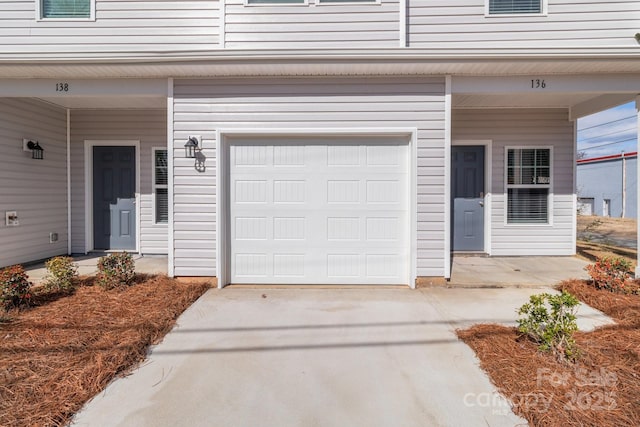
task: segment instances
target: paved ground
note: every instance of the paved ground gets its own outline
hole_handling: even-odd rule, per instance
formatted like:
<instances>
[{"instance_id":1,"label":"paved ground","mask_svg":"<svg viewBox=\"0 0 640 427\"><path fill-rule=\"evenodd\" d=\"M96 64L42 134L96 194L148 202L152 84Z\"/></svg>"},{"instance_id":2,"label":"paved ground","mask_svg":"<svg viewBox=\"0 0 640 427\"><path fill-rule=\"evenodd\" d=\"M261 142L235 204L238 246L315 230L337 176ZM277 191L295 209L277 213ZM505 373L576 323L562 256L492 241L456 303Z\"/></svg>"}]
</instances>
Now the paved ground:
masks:
<instances>
[{"instance_id":1,"label":"paved ground","mask_svg":"<svg viewBox=\"0 0 640 427\"><path fill-rule=\"evenodd\" d=\"M513 287L522 286L537 287L552 286L562 280L572 278L580 278L585 279L589 277L584 268L588 262L572 256L546 257L491 257L454 255L450 285L455 286Z\"/></svg>"},{"instance_id":2,"label":"paved ground","mask_svg":"<svg viewBox=\"0 0 640 427\"><path fill-rule=\"evenodd\" d=\"M115 381L80 412L73 423L78 426L368 426L527 426L525 421L515 416L480 369L472 351L455 337L454 329L465 324L488 321L511 322L515 319L514 307L525 302L533 289L349 289L262 289L229 288L210 290L179 319L178 325L152 352L148 360L130 376Z\"/></svg>"}]
</instances>

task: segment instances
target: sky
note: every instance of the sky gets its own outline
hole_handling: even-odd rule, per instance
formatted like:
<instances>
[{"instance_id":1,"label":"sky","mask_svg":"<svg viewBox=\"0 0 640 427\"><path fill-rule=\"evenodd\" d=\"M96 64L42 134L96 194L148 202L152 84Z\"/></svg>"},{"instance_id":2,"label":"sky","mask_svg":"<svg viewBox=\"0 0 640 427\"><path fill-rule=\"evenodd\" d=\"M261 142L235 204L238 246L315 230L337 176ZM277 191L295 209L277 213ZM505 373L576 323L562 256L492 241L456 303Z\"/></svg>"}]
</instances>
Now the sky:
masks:
<instances>
[{"instance_id":1,"label":"sky","mask_svg":"<svg viewBox=\"0 0 640 427\"><path fill-rule=\"evenodd\" d=\"M634 102L626 104L585 117L578 120L577 143L578 154L584 153L584 158L589 158L617 154L621 152L633 152L637 151L636 141L637 137L637 115Z\"/></svg>"}]
</instances>

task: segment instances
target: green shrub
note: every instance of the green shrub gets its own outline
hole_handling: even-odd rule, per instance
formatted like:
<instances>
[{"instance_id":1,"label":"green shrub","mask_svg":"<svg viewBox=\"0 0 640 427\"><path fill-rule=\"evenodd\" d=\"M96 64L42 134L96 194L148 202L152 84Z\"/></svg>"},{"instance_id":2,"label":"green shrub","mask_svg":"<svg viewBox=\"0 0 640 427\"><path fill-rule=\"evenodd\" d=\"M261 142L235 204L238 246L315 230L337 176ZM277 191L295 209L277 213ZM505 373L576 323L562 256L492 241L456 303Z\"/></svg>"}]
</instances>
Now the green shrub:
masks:
<instances>
[{"instance_id":1,"label":"green shrub","mask_svg":"<svg viewBox=\"0 0 640 427\"><path fill-rule=\"evenodd\" d=\"M596 288L608 290L612 292L623 293L627 293L627 288L625 288L631 278L632 263L623 258L617 257L604 257L597 258L595 263L587 266L585 268L591 277Z\"/></svg>"},{"instance_id":2,"label":"green shrub","mask_svg":"<svg viewBox=\"0 0 640 427\"><path fill-rule=\"evenodd\" d=\"M580 302L571 294L563 290L562 294L550 294L546 293L531 296L529 302L520 307L518 314L525 317L518 318L518 331L528 336L539 344L540 351L551 351L562 359L575 360L579 355L572 334L578 329L576 319L576 310Z\"/></svg>"},{"instance_id":3,"label":"green shrub","mask_svg":"<svg viewBox=\"0 0 640 427\"><path fill-rule=\"evenodd\" d=\"M76 287L74 282L78 275L77 271L78 267L73 261L73 258L64 256L61 256L52 258L45 263L48 273L44 285L46 290L58 292L70 292Z\"/></svg>"},{"instance_id":4,"label":"green shrub","mask_svg":"<svg viewBox=\"0 0 640 427\"><path fill-rule=\"evenodd\" d=\"M135 266L131 254L124 252L119 253L114 253L100 258L98 264L98 271L97 278L99 285L106 289L110 289L127 286L133 282L135 275Z\"/></svg>"},{"instance_id":5,"label":"green shrub","mask_svg":"<svg viewBox=\"0 0 640 427\"><path fill-rule=\"evenodd\" d=\"M32 284L29 282L27 274L21 265L14 265L0 270L0 302L6 310L28 304L31 298L30 289Z\"/></svg>"}]
</instances>

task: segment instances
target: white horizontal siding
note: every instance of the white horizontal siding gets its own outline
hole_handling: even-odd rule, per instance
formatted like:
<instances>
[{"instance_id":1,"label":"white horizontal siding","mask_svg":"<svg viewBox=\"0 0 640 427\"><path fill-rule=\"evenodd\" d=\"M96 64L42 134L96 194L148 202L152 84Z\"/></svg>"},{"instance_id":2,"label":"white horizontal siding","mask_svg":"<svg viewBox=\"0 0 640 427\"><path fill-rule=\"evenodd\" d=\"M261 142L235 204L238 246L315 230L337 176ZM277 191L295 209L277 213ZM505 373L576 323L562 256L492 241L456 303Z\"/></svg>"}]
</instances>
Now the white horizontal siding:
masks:
<instances>
[{"instance_id":1,"label":"white horizontal siding","mask_svg":"<svg viewBox=\"0 0 640 427\"><path fill-rule=\"evenodd\" d=\"M113 52L117 53L140 52L162 52L200 50L212 50L218 47L220 31L220 19L219 0L155 0L137 1L115 0L96 0L96 21L36 20L36 0L5 0L0 3L0 52L4 54L46 54L61 53L81 55L86 52Z\"/></svg>"},{"instance_id":2,"label":"white horizontal siding","mask_svg":"<svg viewBox=\"0 0 640 427\"><path fill-rule=\"evenodd\" d=\"M417 262L419 276L443 276L444 250L444 78L382 78L278 79L264 79L176 80L174 92L174 220L175 274L179 276L203 275L216 276L216 215L215 196L220 190L216 188L216 130L221 129L251 130L320 128L329 130L335 128L417 128L418 159L417 196L418 205ZM206 172L196 172L193 159L184 159L183 146L190 135L201 135L203 139L203 153L206 157Z\"/></svg>"},{"instance_id":3,"label":"white horizontal siding","mask_svg":"<svg viewBox=\"0 0 640 427\"><path fill-rule=\"evenodd\" d=\"M409 44L413 47L435 47L442 49L539 48L548 48L552 49L578 47L637 46L634 36L640 16L640 3L636 1L612 0L548 0L548 16L510 16L506 15L485 17L485 0L418 0L409 2L408 22L409 26Z\"/></svg>"},{"instance_id":4,"label":"white horizontal siding","mask_svg":"<svg viewBox=\"0 0 640 427\"><path fill-rule=\"evenodd\" d=\"M573 124L568 118L568 111L564 109L493 109L491 110L453 110L453 140L492 140L493 146L492 154L491 211L491 237L492 255L500 256L519 255L575 255L575 246L573 240L574 196L573 163L574 159ZM551 225L506 225L506 192L504 183L505 159L505 146L553 146L552 217Z\"/></svg>"},{"instance_id":5,"label":"white horizontal siding","mask_svg":"<svg viewBox=\"0 0 640 427\"><path fill-rule=\"evenodd\" d=\"M66 111L38 101L7 98L0 98L0 267L42 259L67 253L67 195L66 160ZM35 160L31 158L31 153L23 151L22 138L37 140L44 149L44 160ZM17 211L20 226L10 227L5 226L5 211ZM58 233L58 242L49 243L49 234L53 232Z\"/></svg>"},{"instance_id":6,"label":"white horizontal siding","mask_svg":"<svg viewBox=\"0 0 640 427\"><path fill-rule=\"evenodd\" d=\"M245 48L258 49L262 48L281 49L314 48L395 47L399 46L399 0L383 0L379 3L367 4L319 4L319 0L311 0L308 5L274 5L246 6L243 0L230 0L225 2L225 48Z\"/></svg>"},{"instance_id":7,"label":"white horizontal siding","mask_svg":"<svg viewBox=\"0 0 640 427\"><path fill-rule=\"evenodd\" d=\"M72 157L72 253L85 253L85 192L84 175L84 140L140 140L140 205L137 214L141 216L140 227L140 252L144 254L166 254L168 250L168 226L164 224L154 224L153 219L152 172L153 158L152 147L166 147L166 111L162 110L75 110L71 112Z\"/></svg>"}]
</instances>

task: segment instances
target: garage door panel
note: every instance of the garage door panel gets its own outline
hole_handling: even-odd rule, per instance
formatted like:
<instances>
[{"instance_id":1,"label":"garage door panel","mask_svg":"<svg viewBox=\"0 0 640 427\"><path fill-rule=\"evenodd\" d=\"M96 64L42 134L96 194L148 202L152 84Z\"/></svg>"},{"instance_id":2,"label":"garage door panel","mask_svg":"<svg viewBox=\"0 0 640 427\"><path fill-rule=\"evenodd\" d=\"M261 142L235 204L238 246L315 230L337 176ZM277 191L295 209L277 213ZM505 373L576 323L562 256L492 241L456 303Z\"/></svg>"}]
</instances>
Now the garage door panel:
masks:
<instances>
[{"instance_id":1,"label":"garage door panel","mask_svg":"<svg viewBox=\"0 0 640 427\"><path fill-rule=\"evenodd\" d=\"M306 143L302 140L288 144L270 144L263 141L249 141L230 145L229 156L230 171L231 283L352 284L408 284L409 246L408 144L376 139L372 142L363 139Z\"/></svg>"}]
</instances>

